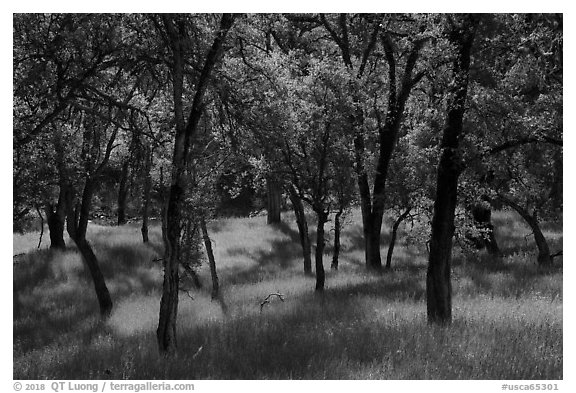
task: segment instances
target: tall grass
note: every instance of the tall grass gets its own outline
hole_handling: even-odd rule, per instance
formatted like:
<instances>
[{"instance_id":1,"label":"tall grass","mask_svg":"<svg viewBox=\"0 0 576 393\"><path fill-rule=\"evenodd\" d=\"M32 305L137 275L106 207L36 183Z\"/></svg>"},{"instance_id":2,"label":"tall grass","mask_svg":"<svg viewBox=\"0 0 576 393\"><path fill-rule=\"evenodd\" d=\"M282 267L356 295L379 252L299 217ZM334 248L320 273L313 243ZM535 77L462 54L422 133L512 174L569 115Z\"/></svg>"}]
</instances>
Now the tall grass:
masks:
<instances>
[{"instance_id":1,"label":"tall grass","mask_svg":"<svg viewBox=\"0 0 576 393\"><path fill-rule=\"evenodd\" d=\"M142 245L137 226L109 227L92 226L89 237L100 260L115 303L112 316L104 323L97 319L97 301L79 256L73 248L64 253L45 250L33 251L22 257L14 269L14 284L19 313L14 317L14 378L23 379L286 379L562 379L562 268L541 272L535 266L534 244L524 242L524 228L514 214L506 212L496 216L499 240L509 254L496 262L484 254L470 255L456 250L453 273L453 324L447 327L427 326L425 298L426 250L398 242L393 271L380 275L367 274L363 266L359 224L351 223L344 232L340 271L328 271L325 294L314 294L314 278L304 276L295 223L286 215L283 224L274 227L266 225L265 217L219 220L210 225L223 292L220 302L210 298L208 267L198 269L206 288L181 294L178 321L179 354L169 361L157 354L155 336L162 276L160 263L152 261L162 252L159 228L152 228L151 245ZM285 295L284 303L275 298L261 309L260 303L267 294L278 291ZM561 245L562 233L550 228L557 245Z\"/></svg>"}]
</instances>

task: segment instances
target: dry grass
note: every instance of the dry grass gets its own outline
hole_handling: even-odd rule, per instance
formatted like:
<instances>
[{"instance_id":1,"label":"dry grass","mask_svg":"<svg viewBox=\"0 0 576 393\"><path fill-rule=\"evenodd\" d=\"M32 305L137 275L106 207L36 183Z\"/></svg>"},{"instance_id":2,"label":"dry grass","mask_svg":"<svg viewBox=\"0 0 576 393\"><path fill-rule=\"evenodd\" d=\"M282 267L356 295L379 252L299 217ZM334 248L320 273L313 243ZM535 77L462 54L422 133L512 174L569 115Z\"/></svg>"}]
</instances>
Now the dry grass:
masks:
<instances>
[{"instance_id":1,"label":"dry grass","mask_svg":"<svg viewBox=\"0 0 576 393\"><path fill-rule=\"evenodd\" d=\"M314 279L303 274L296 229L291 216L284 216L285 223L273 228L265 224L265 217L221 220L210 224L223 291L221 302L210 300L209 288L192 291L194 301L184 294L179 298L179 355L170 361L158 356L155 339L162 276L160 264L151 260L161 253L160 230L153 228L150 245L141 245L138 227L129 225L121 228L91 227L89 235L101 263L115 303L113 314L106 324L98 321L96 299L89 279L76 252L33 251L20 259L13 272L19 314L14 317L14 379L23 379L317 379L562 379L562 268L542 272L535 268L532 240L524 241L526 229L512 213L496 214L499 241L509 255L496 262L482 254L474 256L455 251L453 275L454 297L454 323L448 327L431 327L426 324L425 287L426 251L398 243L393 271L377 276L364 273L359 228L355 223L346 228L340 271L327 274L327 289L323 295L314 294ZM15 237L15 250L35 249L37 236ZM275 299L260 312L260 301L269 293L279 291L287 296L285 303ZM554 247L561 246L562 232L548 227ZM205 265L198 270L206 288L209 284L209 271Z\"/></svg>"}]
</instances>

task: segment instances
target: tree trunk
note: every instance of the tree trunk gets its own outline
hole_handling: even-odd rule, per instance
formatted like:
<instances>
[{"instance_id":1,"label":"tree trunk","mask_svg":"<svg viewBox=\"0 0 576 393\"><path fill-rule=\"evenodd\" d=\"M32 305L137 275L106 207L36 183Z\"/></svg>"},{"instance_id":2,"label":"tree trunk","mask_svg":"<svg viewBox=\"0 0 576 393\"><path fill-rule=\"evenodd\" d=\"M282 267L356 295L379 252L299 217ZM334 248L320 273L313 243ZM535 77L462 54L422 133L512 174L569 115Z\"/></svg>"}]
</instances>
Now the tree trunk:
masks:
<instances>
[{"instance_id":1,"label":"tree trunk","mask_svg":"<svg viewBox=\"0 0 576 393\"><path fill-rule=\"evenodd\" d=\"M476 228L486 232L486 235L482 236L480 243L482 246L486 248L490 255L496 256L500 255L500 251L494 233L494 228L491 222L491 208L483 205L482 203L478 203L472 207L472 213Z\"/></svg>"},{"instance_id":2,"label":"tree trunk","mask_svg":"<svg viewBox=\"0 0 576 393\"><path fill-rule=\"evenodd\" d=\"M162 18L173 56L172 63L172 71L174 118L176 126L172 164L172 176L166 211L164 242L165 246L163 291L161 300L158 327L156 332L158 345L160 353L169 354L174 353L177 347L176 330L178 303L179 281L178 270L180 259L181 238L184 202L187 184L186 172L190 150L198 130L198 126L204 107L204 98L213 69L217 62L227 34L234 22L235 16L231 14L223 14L220 21L220 27L217 31L212 45L205 58L202 70L196 84L196 89L187 122L183 114L184 106L183 101L185 54L186 49L185 41L181 31L176 26L171 16L164 14Z\"/></svg>"},{"instance_id":3,"label":"tree trunk","mask_svg":"<svg viewBox=\"0 0 576 393\"><path fill-rule=\"evenodd\" d=\"M126 203L128 192L128 186L129 165L129 161L125 161L122 167L121 176L119 186L118 197L117 201L118 205L117 212L117 224L118 226L126 224Z\"/></svg>"},{"instance_id":4,"label":"tree trunk","mask_svg":"<svg viewBox=\"0 0 576 393\"><path fill-rule=\"evenodd\" d=\"M457 51L453 64L454 85L451 92L447 109L448 113L441 144L441 154L438 170L436 193L433 214L429 261L426 285L428 323L449 324L452 318L451 299L451 280L450 276L451 264L452 240L454 232L454 218L457 201L457 193L458 179L461 169L460 159L458 155L458 144L461 133L467 93L470 53L477 23L477 17L470 15L460 16L462 20L461 26L455 26L449 35L449 39L454 45Z\"/></svg>"},{"instance_id":5,"label":"tree trunk","mask_svg":"<svg viewBox=\"0 0 576 393\"><path fill-rule=\"evenodd\" d=\"M344 210L341 206L335 216L334 227L334 249L332 262L331 269L338 270L339 260L340 246L341 248L340 240L342 223L341 222L341 217L344 211Z\"/></svg>"},{"instance_id":6,"label":"tree trunk","mask_svg":"<svg viewBox=\"0 0 576 393\"><path fill-rule=\"evenodd\" d=\"M392 229L390 242L387 254L386 265L385 264L386 269L391 269L391 263L396 240L397 236L397 232L400 225L408 215L411 210L410 206L396 219L393 225Z\"/></svg>"},{"instance_id":7,"label":"tree trunk","mask_svg":"<svg viewBox=\"0 0 576 393\"><path fill-rule=\"evenodd\" d=\"M386 184L389 165L395 148L403 117L406 102L413 88L423 76L422 72L413 77L413 72L421 50L426 40L417 40L409 53L400 82L400 88L397 92L396 58L394 46L386 34L383 39L385 57L388 64L388 76L389 82L388 101L386 115L382 123L378 110L376 114L379 133L379 153L374 181L372 198L370 198L370 192L362 158L364 151L364 144L363 137L359 132L354 141L360 195L364 227L366 264L368 269L379 271L382 267L380 251L382 226L386 195ZM356 126L362 123L356 120ZM357 114L354 119L360 119Z\"/></svg>"},{"instance_id":8,"label":"tree trunk","mask_svg":"<svg viewBox=\"0 0 576 393\"><path fill-rule=\"evenodd\" d=\"M143 242L145 243L149 242L148 229L149 208L151 196L152 184L151 171L153 155L150 149L147 152L146 156L145 173L142 198L142 223L141 230Z\"/></svg>"},{"instance_id":9,"label":"tree trunk","mask_svg":"<svg viewBox=\"0 0 576 393\"><path fill-rule=\"evenodd\" d=\"M66 246L64 239L65 219L66 215L62 192L61 189L57 207L55 209L50 205L45 206L45 211L47 218L47 222L49 230L50 242L51 240L50 249L65 250Z\"/></svg>"},{"instance_id":10,"label":"tree trunk","mask_svg":"<svg viewBox=\"0 0 576 393\"><path fill-rule=\"evenodd\" d=\"M267 178L267 223L270 224L281 223L281 200L282 194L280 185L275 179Z\"/></svg>"},{"instance_id":11,"label":"tree trunk","mask_svg":"<svg viewBox=\"0 0 576 393\"><path fill-rule=\"evenodd\" d=\"M532 214L529 213L527 209L523 208L516 203L506 198L501 197L502 201L517 211L519 215L523 218L530 227L533 233L536 245L538 249L537 264L542 267L547 267L553 265L553 259L551 256L548 244L540 228L539 222L536 211Z\"/></svg>"},{"instance_id":12,"label":"tree trunk","mask_svg":"<svg viewBox=\"0 0 576 393\"><path fill-rule=\"evenodd\" d=\"M66 245L64 239L64 233L67 208L66 204L67 198L66 194L67 188L61 180L58 200L55 210L52 205L46 205L45 210L51 243L50 247L51 249L66 250Z\"/></svg>"},{"instance_id":13,"label":"tree trunk","mask_svg":"<svg viewBox=\"0 0 576 393\"><path fill-rule=\"evenodd\" d=\"M113 306L112 300L106 284L96 256L93 251L90 245L84 237L75 241L81 254L83 259L88 267L93 282L100 308L100 313L103 318L106 318L110 316Z\"/></svg>"},{"instance_id":14,"label":"tree trunk","mask_svg":"<svg viewBox=\"0 0 576 393\"><path fill-rule=\"evenodd\" d=\"M204 243L209 263L212 281L212 293L211 295L212 299L216 299L219 295L219 282L216 269L216 263L212 247L212 243L208 233L206 222L203 216L200 219L200 224Z\"/></svg>"},{"instance_id":15,"label":"tree trunk","mask_svg":"<svg viewBox=\"0 0 576 393\"><path fill-rule=\"evenodd\" d=\"M316 211L318 220L317 227L317 234L315 258L316 278L316 284L315 291L324 291L325 273L323 265L323 253L325 245L325 241L324 234L325 234L324 227L325 223L327 222L328 214L322 211Z\"/></svg>"},{"instance_id":16,"label":"tree trunk","mask_svg":"<svg viewBox=\"0 0 576 393\"><path fill-rule=\"evenodd\" d=\"M70 188L68 195L67 208L68 206L67 229L71 238L76 244L84 262L88 268L93 282L100 308L100 313L103 318L109 317L112 310L113 304L96 256L86 238L86 234L90 208L92 196L95 188L95 184L94 180L87 176L86 178L81 200L77 206L73 209L73 193Z\"/></svg>"},{"instance_id":17,"label":"tree trunk","mask_svg":"<svg viewBox=\"0 0 576 393\"><path fill-rule=\"evenodd\" d=\"M50 240L51 242L50 247L51 249L64 250L66 249L66 245L64 239L64 235L65 219L61 217L50 207L46 207L45 212L47 216L47 222L49 230Z\"/></svg>"},{"instance_id":18,"label":"tree trunk","mask_svg":"<svg viewBox=\"0 0 576 393\"><path fill-rule=\"evenodd\" d=\"M544 267L548 267L552 265L553 260L552 260L548 244L542 232L538 223L538 221L535 216L533 221L530 225L532 230L534 234L534 238L538 249L538 255L537 259L538 265Z\"/></svg>"},{"instance_id":19,"label":"tree trunk","mask_svg":"<svg viewBox=\"0 0 576 393\"><path fill-rule=\"evenodd\" d=\"M167 353L171 353L175 351L177 347L176 332L176 326L178 306L179 276L178 268L180 259L181 209L183 190L178 184L173 184L170 188L168 203L166 209L164 242L165 248L164 261L164 270L163 289L160 307L159 322L157 330L157 339L160 351Z\"/></svg>"},{"instance_id":20,"label":"tree trunk","mask_svg":"<svg viewBox=\"0 0 576 393\"><path fill-rule=\"evenodd\" d=\"M312 274L311 259L311 247L306 217L302 201L298 196L296 191L291 185L288 191L289 191L289 195L293 208L299 233L300 241L302 249L304 265L304 274Z\"/></svg>"}]
</instances>

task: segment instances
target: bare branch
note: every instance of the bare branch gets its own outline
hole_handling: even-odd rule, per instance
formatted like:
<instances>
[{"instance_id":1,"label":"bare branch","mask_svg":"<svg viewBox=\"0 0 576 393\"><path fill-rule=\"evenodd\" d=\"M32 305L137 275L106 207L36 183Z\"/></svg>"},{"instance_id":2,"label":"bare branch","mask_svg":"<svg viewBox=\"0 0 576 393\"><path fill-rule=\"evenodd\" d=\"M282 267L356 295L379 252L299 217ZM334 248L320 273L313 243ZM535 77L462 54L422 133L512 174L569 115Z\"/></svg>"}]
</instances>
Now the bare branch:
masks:
<instances>
[{"instance_id":1,"label":"bare branch","mask_svg":"<svg viewBox=\"0 0 576 393\"><path fill-rule=\"evenodd\" d=\"M271 303L271 297L275 296L279 298L283 303L284 301L284 295L278 292L279 293L272 293L267 296L260 304L260 312L262 312L264 306Z\"/></svg>"}]
</instances>

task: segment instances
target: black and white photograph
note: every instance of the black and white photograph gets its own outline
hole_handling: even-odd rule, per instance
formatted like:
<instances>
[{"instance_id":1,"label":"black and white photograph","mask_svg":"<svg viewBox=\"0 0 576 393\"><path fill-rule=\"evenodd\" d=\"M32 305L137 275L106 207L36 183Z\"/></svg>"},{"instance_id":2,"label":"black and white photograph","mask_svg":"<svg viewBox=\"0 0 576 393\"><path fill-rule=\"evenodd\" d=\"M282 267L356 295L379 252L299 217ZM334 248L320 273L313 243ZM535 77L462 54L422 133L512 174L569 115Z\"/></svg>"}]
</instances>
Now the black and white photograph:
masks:
<instances>
[{"instance_id":1,"label":"black and white photograph","mask_svg":"<svg viewBox=\"0 0 576 393\"><path fill-rule=\"evenodd\" d=\"M12 203L13 207L12 350L11 386L16 390L90 391L92 385L72 381L109 381L97 391L138 389L117 381L148 381L140 391L166 390L195 391L193 380L378 380L372 391L385 391L384 381L445 380L497 380L490 391L523 390L564 390L563 283L563 13L507 12L386 12L386 4L378 4L375 12L143 13L12 12Z\"/></svg>"}]
</instances>

